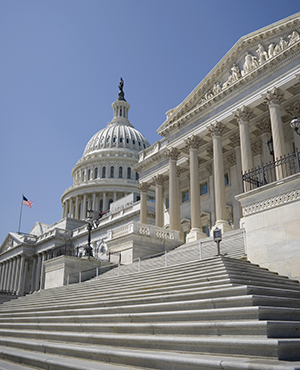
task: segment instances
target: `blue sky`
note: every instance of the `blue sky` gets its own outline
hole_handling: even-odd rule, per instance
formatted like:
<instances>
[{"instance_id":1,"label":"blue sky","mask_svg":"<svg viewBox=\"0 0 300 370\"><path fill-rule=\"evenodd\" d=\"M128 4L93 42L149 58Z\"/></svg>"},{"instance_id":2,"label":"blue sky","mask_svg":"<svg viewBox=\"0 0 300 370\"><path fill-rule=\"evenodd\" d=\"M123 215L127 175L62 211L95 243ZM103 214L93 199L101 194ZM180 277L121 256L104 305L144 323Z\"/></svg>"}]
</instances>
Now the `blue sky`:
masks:
<instances>
[{"instance_id":1,"label":"blue sky","mask_svg":"<svg viewBox=\"0 0 300 370\"><path fill-rule=\"evenodd\" d=\"M296 0L255 0L249 1L239 0L150 0L0 0L0 161L1 187L0 244L9 231L17 232L22 193L33 202L33 208L23 207L21 231L28 232L37 220L51 225L61 218L61 194L72 184L71 169L81 157L87 141L112 119L112 102L117 99L119 78L123 76L125 97L131 106L129 118L134 127L143 133L151 144L160 139L155 130L165 121L165 112L179 104L242 36L300 11L300 2Z\"/></svg>"}]
</instances>

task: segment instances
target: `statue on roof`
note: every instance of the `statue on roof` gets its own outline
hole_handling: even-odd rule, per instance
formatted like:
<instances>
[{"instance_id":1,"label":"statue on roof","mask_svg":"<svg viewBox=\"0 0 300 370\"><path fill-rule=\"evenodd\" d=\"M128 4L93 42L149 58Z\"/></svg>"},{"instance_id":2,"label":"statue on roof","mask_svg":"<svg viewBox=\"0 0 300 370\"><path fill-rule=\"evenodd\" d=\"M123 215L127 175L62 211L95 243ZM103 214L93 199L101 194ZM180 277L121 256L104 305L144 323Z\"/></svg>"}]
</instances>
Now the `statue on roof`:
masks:
<instances>
[{"instance_id":1,"label":"statue on roof","mask_svg":"<svg viewBox=\"0 0 300 370\"><path fill-rule=\"evenodd\" d=\"M124 81L121 76L120 81L118 87L119 87L118 100L125 100L124 95L125 95L123 89L124 83Z\"/></svg>"}]
</instances>

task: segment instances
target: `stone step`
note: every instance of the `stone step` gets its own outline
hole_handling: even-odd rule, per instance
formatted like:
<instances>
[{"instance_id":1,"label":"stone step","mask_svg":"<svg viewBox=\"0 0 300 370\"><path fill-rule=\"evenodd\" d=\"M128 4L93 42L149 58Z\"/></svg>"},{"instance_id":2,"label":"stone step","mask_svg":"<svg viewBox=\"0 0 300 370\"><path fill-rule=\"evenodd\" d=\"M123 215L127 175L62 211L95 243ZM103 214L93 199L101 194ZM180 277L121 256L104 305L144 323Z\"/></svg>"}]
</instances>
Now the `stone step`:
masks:
<instances>
[{"instance_id":1,"label":"stone step","mask_svg":"<svg viewBox=\"0 0 300 370\"><path fill-rule=\"evenodd\" d=\"M46 315L43 313L36 313L36 315L13 315L0 318L0 323L6 322L15 323L33 322L54 323L58 323L62 322L69 323L87 323L102 322L106 323L113 322L133 322L133 323L182 321L182 317L189 321L236 320L234 321L244 320L270 320L293 321L300 321L300 309L296 308L260 306L238 307L207 309L198 309L190 310L188 304L184 310L141 312L96 314L90 313L84 315L79 312L75 315L70 314L69 310L62 311L60 316L53 315L51 311Z\"/></svg>"},{"instance_id":2,"label":"stone step","mask_svg":"<svg viewBox=\"0 0 300 370\"><path fill-rule=\"evenodd\" d=\"M15 312L12 314L9 312L1 314L1 320L11 317L16 318L17 316L32 317L50 314L53 316L58 316L67 313L70 315L103 315L113 313L136 313L157 312L183 310L187 308L190 310L195 309L212 309L228 307L266 306L281 307L300 308L300 300L294 298L278 297L255 295L242 295L244 296L222 297L205 299L189 300L188 303L184 300L171 302L160 302L140 304L122 305L117 305L105 307L99 305L97 306L93 303L89 305L81 305L81 307L73 306L69 306L67 310L65 306L53 306L51 310L27 310L19 313Z\"/></svg>"},{"instance_id":3,"label":"stone step","mask_svg":"<svg viewBox=\"0 0 300 370\"><path fill-rule=\"evenodd\" d=\"M221 369L226 370L297 370L300 368L300 362L280 361L275 360L239 357L238 358L226 356L189 354L173 353L162 351L153 351L121 350L117 348L105 348L96 352L97 360L86 359L40 352L36 352L14 348L0 347L0 357L4 357L13 361L19 361L22 365L24 370L27 370L23 364L34 364L34 369L63 370L138 370L155 369L164 370L168 369L177 370L217 370ZM8 368L4 367L3 370L18 370L18 368ZM88 352L95 357L92 349L87 349ZM119 365L124 362L128 365ZM28 370L33 368L27 366Z\"/></svg>"},{"instance_id":4,"label":"stone step","mask_svg":"<svg viewBox=\"0 0 300 370\"><path fill-rule=\"evenodd\" d=\"M162 323L158 322L146 323L121 323L117 322L113 324L109 323L74 323L71 325L63 322L59 323L40 323L36 322L30 323L26 322L22 323L1 323L1 329L4 334L10 331L17 332L22 336L22 332L35 331L48 332L57 331L55 332L100 333L138 334L169 335L176 335L179 333L182 335L199 336L234 336L262 336L266 338L300 338L300 322L292 321L258 321L252 320L231 322L233 321L209 321L205 322L193 321L185 321L170 323Z\"/></svg>"},{"instance_id":5,"label":"stone step","mask_svg":"<svg viewBox=\"0 0 300 370\"><path fill-rule=\"evenodd\" d=\"M103 346L110 349L120 347L126 350L132 348L140 350L157 350L178 352L203 354L208 353L217 355L230 355L249 356L259 358L267 358L271 359L300 361L300 339L273 339L249 338L221 337L178 336L150 335L105 335L77 333L65 334L52 332L47 334L46 341L41 334L36 332L31 333L27 332L23 338L14 336L14 338L8 336L0 338L0 346L16 347L24 350L28 350L45 353L66 354L73 357L86 358L94 360L98 359L102 361L100 354L103 353Z\"/></svg>"}]
</instances>

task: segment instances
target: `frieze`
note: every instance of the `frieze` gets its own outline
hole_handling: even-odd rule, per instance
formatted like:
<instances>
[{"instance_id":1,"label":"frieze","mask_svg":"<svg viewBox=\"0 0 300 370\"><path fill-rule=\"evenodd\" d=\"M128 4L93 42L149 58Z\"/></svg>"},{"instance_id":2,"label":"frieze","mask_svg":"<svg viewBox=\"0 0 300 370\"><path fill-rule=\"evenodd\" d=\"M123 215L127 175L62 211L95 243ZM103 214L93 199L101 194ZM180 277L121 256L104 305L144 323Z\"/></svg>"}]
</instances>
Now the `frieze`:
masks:
<instances>
[{"instance_id":1,"label":"frieze","mask_svg":"<svg viewBox=\"0 0 300 370\"><path fill-rule=\"evenodd\" d=\"M290 192L276 196L260 202L244 207L243 208L243 216L251 215L252 214L272 208L276 207L280 205L295 201L300 199L300 190L295 190Z\"/></svg>"},{"instance_id":2,"label":"frieze","mask_svg":"<svg viewBox=\"0 0 300 370\"><path fill-rule=\"evenodd\" d=\"M244 57L244 61L240 64L240 68L236 62L231 65L229 72L229 76L222 82L219 80L212 82L212 87L203 93L202 90L195 91L194 95L179 110L175 108L169 112L165 127L160 133L160 135L165 135L174 129L174 123L177 128L192 115L202 110L202 106L215 101L216 97L221 95L239 81L244 79L245 77L254 76L253 72L257 70L269 62L273 63L277 56L282 55L289 49L300 44L300 34L295 30L286 37L281 37L278 43L271 42L265 46L261 43L258 44L254 52L247 51ZM202 87L202 89L219 73L224 69L224 62L213 75ZM244 40L238 48L239 49L245 42ZM186 111L190 108L190 112Z\"/></svg>"}]
</instances>

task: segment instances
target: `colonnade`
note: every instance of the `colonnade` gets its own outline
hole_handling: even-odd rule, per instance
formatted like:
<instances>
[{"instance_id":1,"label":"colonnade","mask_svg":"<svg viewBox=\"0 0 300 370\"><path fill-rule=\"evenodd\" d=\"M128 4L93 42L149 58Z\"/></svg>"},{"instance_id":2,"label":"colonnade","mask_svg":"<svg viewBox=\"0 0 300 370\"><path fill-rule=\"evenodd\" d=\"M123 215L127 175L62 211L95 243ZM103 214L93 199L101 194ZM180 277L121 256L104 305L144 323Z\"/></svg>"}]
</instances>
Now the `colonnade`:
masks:
<instances>
[{"instance_id":1,"label":"colonnade","mask_svg":"<svg viewBox=\"0 0 300 370\"><path fill-rule=\"evenodd\" d=\"M85 193L81 195L77 195L69 198L65 200L62 206L63 207L62 216L64 218L68 217L78 219L85 219L87 210L90 209L101 212L107 210L111 202L115 202L120 196L120 192L94 192L92 193ZM124 195L122 192L122 196Z\"/></svg>"},{"instance_id":2,"label":"colonnade","mask_svg":"<svg viewBox=\"0 0 300 370\"><path fill-rule=\"evenodd\" d=\"M0 292L11 294L21 295L26 293L26 289L33 291L38 290L43 288L44 282L44 277L43 264L46 258L46 252L42 252L36 255L28 257L24 254L19 254L1 262L0 265ZM32 264L31 271L31 281L28 283L29 260Z\"/></svg>"},{"instance_id":3,"label":"colonnade","mask_svg":"<svg viewBox=\"0 0 300 370\"><path fill-rule=\"evenodd\" d=\"M226 219L226 205L222 143L222 136L225 125L221 122L214 122L208 126L208 130L212 138L213 150L213 167L214 189L215 213L216 225L224 231L231 230ZM202 230L201 219L198 158L198 151L202 140L198 137L193 135L185 140L185 142L189 150L190 190L191 224L191 234L196 234L196 240L201 237ZM244 172L253 168L253 158L250 139L249 125L253 112L249 107L243 106L234 112L234 115L237 120L239 127L239 135L236 135L232 140L235 144L236 165ZM269 111L273 141L275 158L279 158L286 153L282 122L280 112L280 104L283 99L283 93L276 87L266 93L265 100L269 108ZM177 161L181 152L175 147L170 147L165 154L169 160L169 227L174 230L180 230L180 208L177 169ZM155 222L156 226L163 227L163 200L162 188L164 176L159 175L152 178L152 182L155 186L156 194L156 218ZM146 183L141 183L139 187L141 191L141 223L147 223L147 191L150 185ZM276 179L279 180L285 176L282 170L279 166L276 170ZM265 129L261 131L265 134ZM237 189L240 191L241 187Z\"/></svg>"}]
</instances>

